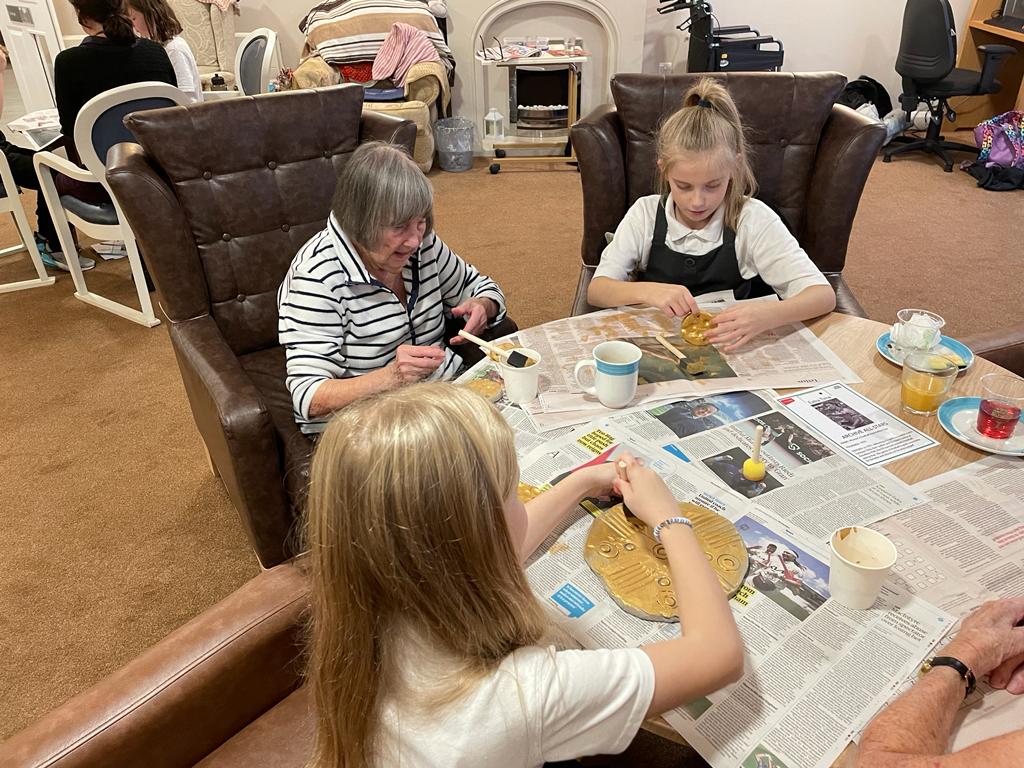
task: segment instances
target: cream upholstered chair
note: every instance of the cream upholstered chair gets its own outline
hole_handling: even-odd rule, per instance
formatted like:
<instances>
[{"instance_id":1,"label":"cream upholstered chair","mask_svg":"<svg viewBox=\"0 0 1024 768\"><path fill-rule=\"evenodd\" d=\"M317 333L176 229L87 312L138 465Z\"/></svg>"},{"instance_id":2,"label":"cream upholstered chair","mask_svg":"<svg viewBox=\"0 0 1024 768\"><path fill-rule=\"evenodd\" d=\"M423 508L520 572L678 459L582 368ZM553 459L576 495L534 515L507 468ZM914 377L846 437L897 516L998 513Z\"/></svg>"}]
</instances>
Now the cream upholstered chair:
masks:
<instances>
[{"instance_id":1,"label":"cream upholstered chair","mask_svg":"<svg viewBox=\"0 0 1024 768\"><path fill-rule=\"evenodd\" d=\"M416 126L416 141L413 152L414 160L425 174L432 168L435 145L432 128L436 121L447 108L450 98L450 91L444 66L438 62L420 62L410 67L405 80L405 100L398 102L363 102L363 109L377 112L412 121ZM341 77L338 71L317 55L311 55L293 73L292 89L300 89L326 86L340 83Z\"/></svg>"},{"instance_id":2,"label":"cream upholstered chair","mask_svg":"<svg viewBox=\"0 0 1024 768\"><path fill-rule=\"evenodd\" d=\"M235 10L223 11L214 3L205 3L198 0L168 0L183 27L182 37L186 40L195 57L204 92L210 90L210 81L215 73L221 74L229 88L235 83L235 61L237 45L235 34Z\"/></svg>"},{"instance_id":3,"label":"cream upholstered chair","mask_svg":"<svg viewBox=\"0 0 1024 768\"><path fill-rule=\"evenodd\" d=\"M188 95L172 85L159 82L143 82L118 87L99 94L84 105L75 121L74 142L85 169L52 152L37 152L33 158L42 194L52 217L66 262L74 281L76 298L126 319L150 327L160 324L153 310L135 237L106 179L106 161L109 150L116 144L136 141L123 123L123 118L134 112L177 105L186 107L190 102ZM116 240L124 242L140 306L136 309L93 292L89 288L77 257L78 250L69 225L98 240ZM111 199L110 203L99 205L88 204L70 195L59 196L54 179L58 172L78 181L102 184Z\"/></svg>"},{"instance_id":4,"label":"cream upholstered chair","mask_svg":"<svg viewBox=\"0 0 1024 768\"><path fill-rule=\"evenodd\" d=\"M22 243L0 249L0 258L26 251L37 274L36 278L22 280L0 284L0 293L12 292L35 287L53 285L56 278L47 274L36 245L34 237L19 197L18 188L15 182L6 156L0 152L0 181L3 187L3 195L0 199L0 213L11 213Z\"/></svg>"}]
</instances>

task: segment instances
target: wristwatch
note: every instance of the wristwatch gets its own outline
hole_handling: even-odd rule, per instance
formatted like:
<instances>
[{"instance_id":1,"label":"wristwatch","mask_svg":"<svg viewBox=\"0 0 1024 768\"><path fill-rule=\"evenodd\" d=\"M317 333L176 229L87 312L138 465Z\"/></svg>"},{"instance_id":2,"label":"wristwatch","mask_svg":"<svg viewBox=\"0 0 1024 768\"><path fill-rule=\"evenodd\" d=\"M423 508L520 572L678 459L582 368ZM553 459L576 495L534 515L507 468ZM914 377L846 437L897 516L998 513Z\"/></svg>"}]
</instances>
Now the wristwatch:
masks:
<instances>
[{"instance_id":1,"label":"wristwatch","mask_svg":"<svg viewBox=\"0 0 1024 768\"><path fill-rule=\"evenodd\" d=\"M924 661L919 671L919 676L922 676L937 666L947 666L952 668L957 671L966 685L965 698L975 691L976 685L976 678L973 672L965 663L954 657L946 656L934 656Z\"/></svg>"}]
</instances>

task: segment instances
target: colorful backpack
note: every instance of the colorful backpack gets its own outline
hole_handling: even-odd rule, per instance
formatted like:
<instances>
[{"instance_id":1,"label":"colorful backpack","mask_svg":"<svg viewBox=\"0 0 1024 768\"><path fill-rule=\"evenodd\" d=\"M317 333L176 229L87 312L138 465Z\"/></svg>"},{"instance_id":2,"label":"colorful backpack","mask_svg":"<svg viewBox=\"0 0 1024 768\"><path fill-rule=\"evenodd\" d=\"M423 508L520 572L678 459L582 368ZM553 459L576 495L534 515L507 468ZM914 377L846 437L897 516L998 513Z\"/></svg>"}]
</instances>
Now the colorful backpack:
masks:
<instances>
[{"instance_id":1,"label":"colorful backpack","mask_svg":"<svg viewBox=\"0 0 1024 768\"><path fill-rule=\"evenodd\" d=\"M980 149L978 162L988 166L996 165L1009 168L1024 169L1024 111L1009 111L978 124L974 130L975 141Z\"/></svg>"}]
</instances>

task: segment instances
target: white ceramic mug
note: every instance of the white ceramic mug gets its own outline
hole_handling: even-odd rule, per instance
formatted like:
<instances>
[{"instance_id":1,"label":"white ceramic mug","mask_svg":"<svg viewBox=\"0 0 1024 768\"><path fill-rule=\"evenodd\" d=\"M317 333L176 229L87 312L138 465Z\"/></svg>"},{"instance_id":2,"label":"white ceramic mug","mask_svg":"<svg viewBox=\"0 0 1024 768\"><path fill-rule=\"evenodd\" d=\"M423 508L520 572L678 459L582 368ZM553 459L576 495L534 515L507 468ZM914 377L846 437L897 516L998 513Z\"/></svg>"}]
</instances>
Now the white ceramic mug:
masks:
<instances>
[{"instance_id":1,"label":"white ceramic mug","mask_svg":"<svg viewBox=\"0 0 1024 768\"><path fill-rule=\"evenodd\" d=\"M586 394L596 395L601 403L608 408L621 408L631 402L635 395L638 381L639 362L642 356L641 350L633 344L623 341L608 341L597 345L593 351L593 359L577 362L573 373L577 383ZM587 368L594 368L594 384L589 386L580 381L580 372Z\"/></svg>"},{"instance_id":2,"label":"white ceramic mug","mask_svg":"<svg viewBox=\"0 0 1024 768\"><path fill-rule=\"evenodd\" d=\"M829 585L831 596L838 602L851 609L862 610L870 608L877 598L897 558L897 549L889 539L879 532L861 526L850 526L835 530L830 539L831 555Z\"/></svg>"},{"instance_id":3,"label":"white ceramic mug","mask_svg":"<svg viewBox=\"0 0 1024 768\"><path fill-rule=\"evenodd\" d=\"M532 349L517 347L516 351L520 352L532 359L535 363L523 368L510 367L506 362L499 361L498 366L504 383L505 393L509 401L514 404L520 404L532 401L536 398L538 393L541 357L539 353Z\"/></svg>"}]
</instances>

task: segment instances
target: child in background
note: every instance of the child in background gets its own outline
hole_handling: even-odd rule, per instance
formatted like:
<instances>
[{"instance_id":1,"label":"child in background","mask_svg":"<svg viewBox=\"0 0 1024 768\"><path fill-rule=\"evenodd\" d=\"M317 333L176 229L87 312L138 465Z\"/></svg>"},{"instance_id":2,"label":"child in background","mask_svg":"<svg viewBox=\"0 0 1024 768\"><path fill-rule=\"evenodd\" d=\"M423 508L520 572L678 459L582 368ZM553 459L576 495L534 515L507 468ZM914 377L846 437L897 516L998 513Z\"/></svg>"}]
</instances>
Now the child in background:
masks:
<instances>
[{"instance_id":1,"label":"child in background","mask_svg":"<svg viewBox=\"0 0 1024 768\"><path fill-rule=\"evenodd\" d=\"M695 295L730 289L739 300L777 293L783 301L739 303L717 315L715 328L705 335L709 342L727 344L722 351L733 351L761 333L780 325L826 314L835 307L835 292L775 212L753 196L756 188L737 107L723 85L710 78L702 78L685 94L682 107L666 119L657 136L657 158L662 193L639 198L629 209L603 253L588 291L588 302L601 308L640 303L661 309L667 315L676 317L699 312Z\"/></svg>"},{"instance_id":2,"label":"child in background","mask_svg":"<svg viewBox=\"0 0 1024 768\"><path fill-rule=\"evenodd\" d=\"M203 102L202 85L195 58L188 44L181 35L183 29L173 10L165 0L128 0L129 14L137 34L141 37L152 40L163 45L174 69L178 88L190 96L193 103Z\"/></svg>"},{"instance_id":3,"label":"child in background","mask_svg":"<svg viewBox=\"0 0 1024 768\"><path fill-rule=\"evenodd\" d=\"M593 754L622 752L645 720L732 682L742 673L742 643L724 593L670 491L654 472L627 456L618 475L612 463L578 470L524 506L517 496L519 476L512 431L492 405L467 389L436 381L388 391L351 404L335 416L321 438L313 461L307 524L313 608L309 678L319 720L312 766L353 768L393 766L531 766ZM619 492L635 515L659 528L677 590L682 636L638 649L556 651L542 642L548 622L527 581L522 564L583 497Z\"/></svg>"}]
</instances>

